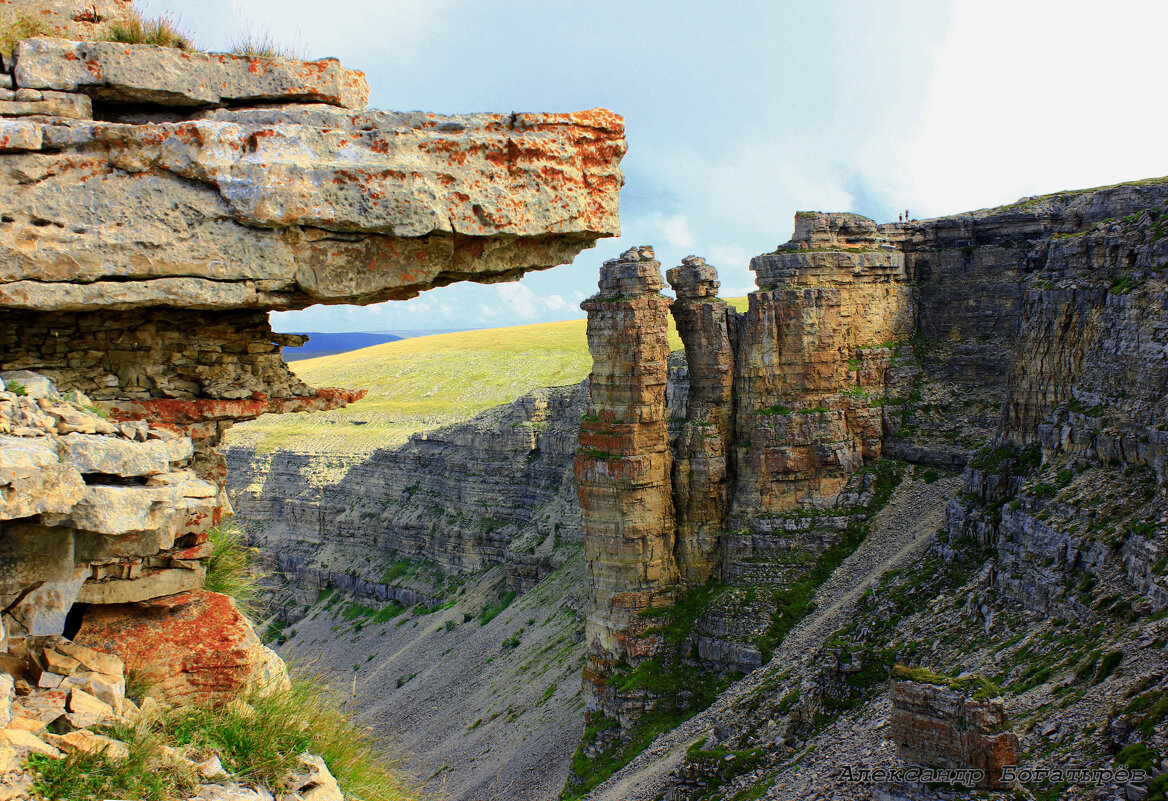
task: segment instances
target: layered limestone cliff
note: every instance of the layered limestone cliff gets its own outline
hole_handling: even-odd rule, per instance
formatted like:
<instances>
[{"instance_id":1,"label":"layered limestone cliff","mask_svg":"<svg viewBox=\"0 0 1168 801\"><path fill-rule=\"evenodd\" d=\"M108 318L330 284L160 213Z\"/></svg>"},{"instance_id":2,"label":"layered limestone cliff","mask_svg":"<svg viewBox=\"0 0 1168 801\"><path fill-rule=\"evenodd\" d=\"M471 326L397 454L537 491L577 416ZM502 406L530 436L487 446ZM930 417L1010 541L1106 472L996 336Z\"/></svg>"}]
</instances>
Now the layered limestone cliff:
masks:
<instances>
[{"instance_id":1,"label":"layered limestone cliff","mask_svg":"<svg viewBox=\"0 0 1168 801\"><path fill-rule=\"evenodd\" d=\"M888 696L878 693L893 659L953 672L980 670L1003 685L1005 707L1044 720L1052 691L1061 709L1047 733L1085 721L1111 729L1106 742L1067 741L1084 764L1130 759L1131 748L1158 748L1163 730L1128 703L1145 728L1121 722L1102 699L1149 692L1164 665L1157 611L1165 608L1164 431L1166 324L1162 299L1168 254L1168 182L1151 181L1023 200L1011 206L923 222L879 225L858 216L800 213L791 242L752 261L760 286L744 315L726 314L714 298L714 277L696 257L677 269L675 312L687 352L690 409L672 424L679 605L664 620L655 614L644 635L680 638L676 656L657 663L655 678L615 666L612 676L589 676L584 687L619 685L646 715L643 723L618 703L623 741L601 733L586 736L582 754L610 764L648 731L660 731L663 705L683 720L703 693L688 669L758 671L674 735L667 735L595 794L597 798L700 797L730 782L734 792L799 797L810 785L781 760L806 744L824 752L813 779L869 797L877 789L838 783L827 773L834 761L877 743ZM882 589L863 599L823 583L828 611L822 614L809 598L867 532L883 530L872 512L888 500L889 456L915 464L916 486L964 467L963 489L933 500L917 539L851 571ZM790 637L811 650L801 678L766 660ZM710 768L712 756L728 752L746 769ZM1093 652L1075 631L1109 631ZM694 585L711 572L726 583L695 594ZM912 562L912 573L881 575L900 559ZM877 616L846 621L852 603ZM841 711L860 706L866 716L846 723ZM587 790L595 780L585 769L574 786ZM951 616L934 604L962 598ZM671 675L693 689L688 698L671 685ZM730 502L725 505L717 477L725 475ZM941 702L924 714L944 718ZM599 556L620 564L619 549ZM1018 633L1040 631L1042 643ZM1032 733L1023 748L1042 744Z\"/></svg>"},{"instance_id":2,"label":"layered limestone cliff","mask_svg":"<svg viewBox=\"0 0 1168 801\"><path fill-rule=\"evenodd\" d=\"M599 292L581 305L589 313L588 340L593 359L587 414L581 421L575 472L583 528L589 615L586 631L590 651L584 681L593 685L590 703L610 716L618 714L619 701L605 682L616 661L634 665L657 652L661 642L641 613L671 603L678 583L666 398L668 374L667 315L670 301L659 293L664 286L652 249L640 246L601 266Z\"/></svg>"},{"instance_id":3,"label":"layered limestone cliff","mask_svg":"<svg viewBox=\"0 0 1168 801\"><path fill-rule=\"evenodd\" d=\"M576 447L576 428L584 407L584 389L579 386L537 391L458 426L416 434L406 445L347 460L320 454L257 453L241 446L227 449L232 505L273 568L289 583L274 600L286 622L295 622L301 602L314 599L320 589L337 588L371 601L434 605L443 602L445 579L480 573L495 565L504 565L509 589L526 591L563 563L567 546L579 546L582 534L571 473ZM404 568L411 562L427 567L422 570Z\"/></svg>"},{"instance_id":4,"label":"layered limestone cliff","mask_svg":"<svg viewBox=\"0 0 1168 801\"><path fill-rule=\"evenodd\" d=\"M5 675L28 672L35 681L16 685L23 696L58 690L80 669L56 655L69 641L116 655L171 702L226 697L283 668L227 597L203 590L211 529L231 507L224 492L225 462L215 448L229 425L267 413L335 408L362 396L360 391L309 388L288 371L279 351L300 338L273 334L266 318L269 310L404 298L460 280L502 281L568 261L600 237L615 235L624 141L621 118L601 109L570 114L442 115L368 111L365 76L329 59L316 62L187 51L151 45L37 37L22 41L0 67L0 479L0 647ZM93 36L110 17L130 13L127 3L53 4L44 18L70 35ZM486 531L458 552L429 554L465 566L504 547ZM533 537L516 582L550 568ZM530 428L503 446L539 456L538 438ZM503 526L525 517L518 506L496 513ZM17 750L37 749L21 734ZM414 483L398 472L402 494Z\"/></svg>"}]
</instances>

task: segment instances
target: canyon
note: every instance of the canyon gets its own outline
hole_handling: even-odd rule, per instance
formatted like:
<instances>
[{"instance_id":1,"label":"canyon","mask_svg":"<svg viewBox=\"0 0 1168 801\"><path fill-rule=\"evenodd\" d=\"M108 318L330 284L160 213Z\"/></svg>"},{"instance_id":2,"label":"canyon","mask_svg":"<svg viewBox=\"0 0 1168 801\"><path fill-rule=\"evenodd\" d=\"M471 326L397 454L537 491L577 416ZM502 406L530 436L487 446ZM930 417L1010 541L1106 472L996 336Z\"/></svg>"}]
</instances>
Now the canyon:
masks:
<instances>
[{"instance_id":1,"label":"canyon","mask_svg":"<svg viewBox=\"0 0 1168 801\"><path fill-rule=\"evenodd\" d=\"M321 586L411 605L424 626L445 603L471 617L508 592L537 592L560 569L575 570L576 659L584 679L581 692L511 705L511 725L521 729L549 703L573 710L587 722L579 750L509 752L506 761L568 776L565 797L619 798L790 797L848 792L848 797L914 797L911 786L841 784L828 768L850 754L874 764L903 764L879 724L891 713L886 679L897 662L993 679L1031 765L1050 765L1048 753L1094 766L1160 747L1163 726L1122 699L1154 697L1163 673L1165 431L1164 215L1168 209L1168 183L1150 181L1020 200L1009 206L934 220L881 225L853 214L799 213L791 241L752 261L759 287L742 313L717 298L717 271L696 256L667 272L677 299L661 297L664 282L651 248L640 246L602 267L599 294L586 302L594 375L578 388L547 389L462 425L417 435L404 447L351 458L230 448L236 509L268 537L301 601L295 615L315 615ZM496 584L465 599L450 581L485 571ZM666 357L667 307L671 308L685 351ZM381 725L408 738L410 715L386 709ZM458 691L419 673L413 693ZM383 680L358 674L363 698L386 691ZM495 641L510 642L521 614L509 614ZM535 798L557 794L539 782L521 785ZM484 776L499 767L488 759L466 774ZM476 527L475 506L500 519ZM286 647L308 647L296 626ZM380 542L379 554L357 553L366 542ZM471 737L452 723L442 737ZM402 556L428 569L394 567ZM544 637L538 621L520 634ZM544 407L549 394L571 401Z\"/></svg>"},{"instance_id":2,"label":"canyon","mask_svg":"<svg viewBox=\"0 0 1168 801\"><path fill-rule=\"evenodd\" d=\"M56 3L47 14L50 35L26 37L0 65L0 752L4 797L29 797L42 760L130 747L101 732L225 707L244 718L293 684L283 658L311 664L347 709L404 760L423 792L464 799L967 798L969 790L902 778L853 778L921 763L983 771L974 786L1036 798L1161 799L1168 788L1168 269L1168 178L1045 195L950 217L883 224L853 213L798 212L790 240L750 262L757 282L743 309L720 298L717 267L694 255L665 272L648 244L600 264L597 293L583 302L592 374L579 385L527 388L508 403L453 424L414 431L405 443L337 453L307 442L267 449L239 435L259 416L360 407L366 388L310 388L281 358L304 337L272 332L270 311L404 299L456 281L498 282L568 262L618 229L624 121L612 112L444 115L366 110L367 80L334 59L311 62L100 40L105 24L132 12L126 2ZM205 778L192 798L265 798L281 782L288 798L340 798L346 776L306 750L292 771L246 787L193 751L172 762ZM267 568L258 627L229 595L207 588L225 529L238 527ZM1048 778L1069 766L1096 777ZM1005 778L1019 762L1032 780ZM670 352L671 319L683 349Z\"/></svg>"}]
</instances>

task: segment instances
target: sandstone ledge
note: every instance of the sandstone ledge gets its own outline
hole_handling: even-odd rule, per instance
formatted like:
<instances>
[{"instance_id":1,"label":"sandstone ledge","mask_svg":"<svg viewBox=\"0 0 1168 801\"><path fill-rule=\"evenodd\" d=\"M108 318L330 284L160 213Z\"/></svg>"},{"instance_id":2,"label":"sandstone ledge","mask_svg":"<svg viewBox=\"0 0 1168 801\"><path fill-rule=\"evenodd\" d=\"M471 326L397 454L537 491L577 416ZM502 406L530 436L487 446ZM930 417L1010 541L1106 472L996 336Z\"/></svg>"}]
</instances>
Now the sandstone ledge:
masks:
<instances>
[{"instance_id":1,"label":"sandstone ledge","mask_svg":"<svg viewBox=\"0 0 1168 801\"><path fill-rule=\"evenodd\" d=\"M343 69L335 58L309 62L278 58L265 58L230 54L191 52L151 45L95 41L78 42L65 39L37 37L23 40L16 49L14 77L19 88L81 92L101 101L127 103L148 103L169 106L197 106L247 102L319 102L352 109L365 108L370 91L364 73Z\"/></svg>"}]
</instances>

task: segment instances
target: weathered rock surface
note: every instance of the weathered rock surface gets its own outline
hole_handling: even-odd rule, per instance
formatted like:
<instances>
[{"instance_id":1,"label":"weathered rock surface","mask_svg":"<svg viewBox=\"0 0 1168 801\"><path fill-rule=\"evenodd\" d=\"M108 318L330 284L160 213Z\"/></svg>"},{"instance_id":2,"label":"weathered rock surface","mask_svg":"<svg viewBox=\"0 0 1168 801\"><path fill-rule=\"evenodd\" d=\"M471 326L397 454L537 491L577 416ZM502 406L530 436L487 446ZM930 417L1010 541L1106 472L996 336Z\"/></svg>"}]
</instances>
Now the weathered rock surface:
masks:
<instances>
[{"instance_id":1,"label":"weathered rock surface","mask_svg":"<svg viewBox=\"0 0 1168 801\"><path fill-rule=\"evenodd\" d=\"M889 733L903 758L910 762L982 771L982 787L1002 788L1002 767L1019 765L1020 748L1017 736L1009 730L1003 700L999 698L979 702L947 687L920 681L895 679L890 682L891 712L889 722Z\"/></svg>"},{"instance_id":2,"label":"weathered rock surface","mask_svg":"<svg viewBox=\"0 0 1168 801\"><path fill-rule=\"evenodd\" d=\"M86 95L65 92L25 90L12 93L10 97L4 97L4 90L0 90L0 117L46 116L87 120L93 117L91 99ZM30 93L22 96L24 92Z\"/></svg>"},{"instance_id":3,"label":"weathered rock surface","mask_svg":"<svg viewBox=\"0 0 1168 801\"><path fill-rule=\"evenodd\" d=\"M219 490L187 469L194 453L190 439L142 427L121 429L94 412L83 395L80 404L63 399L48 380L31 372L5 372L8 391L0 392L0 429L11 433L0 438L0 526L0 596L5 599L5 620L10 631L38 636L62 634L69 609L75 602L104 603L145 600L202 586L202 568L196 560L189 569L169 569L174 553L183 551L183 538L197 537L218 519Z\"/></svg>"},{"instance_id":4,"label":"weathered rock surface","mask_svg":"<svg viewBox=\"0 0 1168 801\"><path fill-rule=\"evenodd\" d=\"M503 280L568 261L599 237L617 234L616 198L622 179L616 166L624 150L621 118L604 111L557 115L475 115L447 117L418 113L346 112L326 106L295 105L255 109L223 109L181 122L139 124L67 121L3 123L43 144L28 153L12 155L0 177L8 202L0 234L0 308L51 311L138 308L163 305L188 309L299 308L316 303L364 303L415 296L420 290L461 280ZM134 220L134 237L123 235L128 220Z\"/></svg>"},{"instance_id":5,"label":"weathered rock surface","mask_svg":"<svg viewBox=\"0 0 1168 801\"><path fill-rule=\"evenodd\" d=\"M584 682L590 686L589 708L615 717L620 701L604 679L617 659L636 663L653 654L661 643L660 635L645 636L651 625L639 612L671 603L679 576L674 552L676 533L671 486L672 455L669 449L666 397L668 344L667 327L669 300L659 293L664 284L651 247L637 247L602 265L598 293L581 305L589 313L588 338L593 360L588 411L581 423L575 473L583 526L589 610L585 635L590 647Z\"/></svg>"},{"instance_id":6,"label":"weathered rock surface","mask_svg":"<svg viewBox=\"0 0 1168 801\"><path fill-rule=\"evenodd\" d=\"M37 19L48 27L53 35L67 38L87 40L100 35L109 23L128 19L134 12L133 0L38 0L34 3L27 3L23 0L12 0L7 11L14 12L30 11L36 15ZM12 64L10 59L5 65L5 71L10 72Z\"/></svg>"},{"instance_id":7,"label":"weathered rock surface","mask_svg":"<svg viewBox=\"0 0 1168 801\"><path fill-rule=\"evenodd\" d=\"M364 109L370 91L362 72L344 70L336 59L308 62L287 59L182 51L175 48L107 42L80 42L35 36L20 43L14 55L16 85L23 88L84 93L99 101L122 103L144 103L165 106L194 106L266 102L319 102L351 109Z\"/></svg>"},{"instance_id":8,"label":"weathered rock surface","mask_svg":"<svg viewBox=\"0 0 1168 801\"><path fill-rule=\"evenodd\" d=\"M263 645L228 596L199 589L179 598L173 603L143 607L129 604L93 606L86 612L74 642L115 655L125 663L126 669L141 674L164 701L179 704L231 696L254 682L279 682L284 663Z\"/></svg>"},{"instance_id":9,"label":"weathered rock surface","mask_svg":"<svg viewBox=\"0 0 1168 801\"><path fill-rule=\"evenodd\" d=\"M831 215L797 214L795 239L774 253L756 257L751 263L761 290L752 294L742 327L735 381L737 447L736 513L782 512L801 507L831 504L851 474L880 455L884 427L883 414L872 404L897 391L889 374L892 344L905 342L913 331L914 303L903 254L890 250L872 224L864 226L854 214L837 221ZM846 249L824 250L819 230L846 230Z\"/></svg>"}]
</instances>

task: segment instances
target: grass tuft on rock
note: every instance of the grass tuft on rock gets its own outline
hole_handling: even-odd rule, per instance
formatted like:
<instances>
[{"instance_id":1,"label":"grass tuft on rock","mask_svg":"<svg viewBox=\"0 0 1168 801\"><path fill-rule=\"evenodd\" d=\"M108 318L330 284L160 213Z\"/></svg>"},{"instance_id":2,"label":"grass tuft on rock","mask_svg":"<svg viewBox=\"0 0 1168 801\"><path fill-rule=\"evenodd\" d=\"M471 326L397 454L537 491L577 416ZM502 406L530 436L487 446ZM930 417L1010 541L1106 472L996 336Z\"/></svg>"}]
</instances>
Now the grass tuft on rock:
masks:
<instances>
[{"instance_id":1,"label":"grass tuft on rock","mask_svg":"<svg viewBox=\"0 0 1168 801\"><path fill-rule=\"evenodd\" d=\"M302 48L299 44L289 44L278 40L268 31L261 33L248 32L232 41L230 53L256 58L279 58L293 60L305 60L305 55Z\"/></svg>"},{"instance_id":2,"label":"grass tuft on rock","mask_svg":"<svg viewBox=\"0 0 1168 801\"><path fill-rule=\"evenodd\" d=\"M992 681L976 674L965 678L957 678L936 673L926 668L905 666L901 664L896 664L892 667L891 675L894 679L942 686L954 691L967 695L976 701L982 702L1005 695L1002 689Z\"/></svg>"},{"instance_id":3,"label":"grass tuft on rock","mask_svg":"<svg viewBox=\"0 0 1168 801\"><path fill-rule=\"evenodd\" d=\"M229 704L188 706L164 714L153 722L107 727L100 732L127 744L130 757L120 760L106 754L75 754L61 761L33 755L27 763L35 778L38 799L134 798L143 801L168 801L189 796L200 780L167 755L167 748L177 749L194 760L217 754L233 782L261 784L279 793L282 778L297 770L297 756L306 752L322 757L347 798L357 801L394 801L418 797L393 761L386 757L387 748L352 722L318 676L301 674L294 677L289 688L267 694L251 689Z\"/></svg>"},{"instance_id":4,"label":"grass tuft on rock","mask_svg":"<svg viewBox=\"0 0 1168 801\"><path fill-rule=\"evenodd\" d=\"M34 788L36 797L47 801L93 799L131 798L146 801L167 801L174 798L182 798L192 793L199 782L195 774L165 758L162 741L146 725L123 730L107 729L106 733L125 742L128 747L128 757L119 760L103 752L91 754L77 751L60 760L36 754L29 756L28 768L35 777Z\"/></svg>"},{"instance_id":5,"label":"grass tuft on rock","mask_svg":"<svg viewBox=\"0 0 1168 801\"><path fill-rule=\"evenodd\" d=\"M253 618L261 606L260 597L260 583L263 576L258 566L258 551L248 545L243 531L236 524L224 523L210 530L209 537L213 550L207 564L205 589L230 596L242 614Z\"/></svg>"},{"instance_id":6,"label":"grass tuft on rock","mask_svg":"<svg viewBox=\"0 0 1168 801\"><path fill-rule=\"evenodd\" d=\"M99 40L131 44L145 44L175 48L185 51L195 50L194 39L190 34L182 30L177 19L166 13L149 20L136 11L132 11L123 17L109 22L98 36Z\"/></svg>"},{"instance_id":7,"label":"grass tuft on rock","mask_svg":"<svg viewBox=\"0 0 1168 801\"><path fill-rule=\"evenodd\" d=\"M0 53L6 58L11 57L18 43L24 39L36 36L49 36L53 34L47 22L26 10L0 9Z\"/></svg>"}]
</instances>

